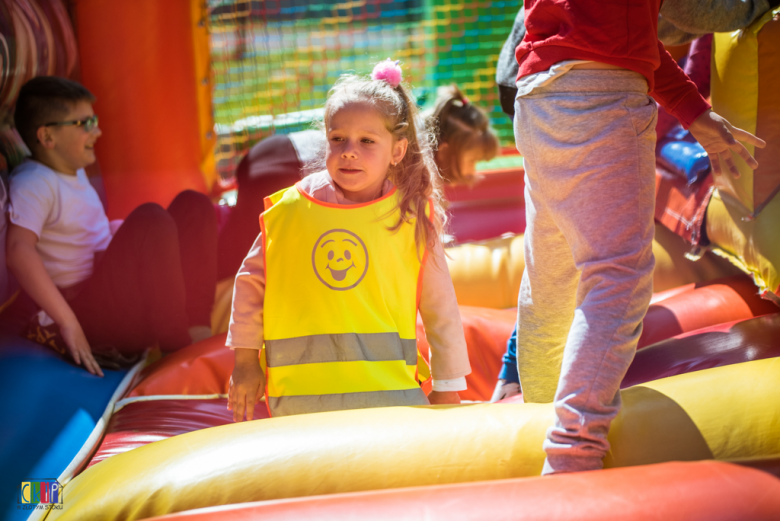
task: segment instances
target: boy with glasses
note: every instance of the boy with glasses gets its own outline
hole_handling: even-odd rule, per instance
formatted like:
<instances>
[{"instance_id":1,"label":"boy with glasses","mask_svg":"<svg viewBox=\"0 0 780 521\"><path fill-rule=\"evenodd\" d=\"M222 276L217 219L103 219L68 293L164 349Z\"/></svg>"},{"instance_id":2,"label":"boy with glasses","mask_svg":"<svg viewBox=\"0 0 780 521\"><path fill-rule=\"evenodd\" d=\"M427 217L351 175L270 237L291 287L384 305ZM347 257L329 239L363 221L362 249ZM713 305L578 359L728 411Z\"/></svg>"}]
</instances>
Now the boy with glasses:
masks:
<instances>
[{"instance_id":1,"label":"boy with glasses","mask_svg":"<svg viewBox=\"0 0 780 521\"><path fill-rule=\"evenodd\" d=\"M94 355L99 354L108 361L125 360L156 342L163 351L175 350L210 335L210 317L216 278L216 216L207 196L190 191L179 194L167 210L150 202L135 209L113 234L99 197L89 182L83 167L96 162L94 146L101 134L93 108L94 96L80 84L58 77L37 77L21 88L14 115L16 127L33 155L11 173L7 263L23 291L5 314L6 324L16 325L17 333L26 327L45 328L44 336L62 340L52 346L66 353L93 374L103 375Z\"/></svg>"}]
</instances>

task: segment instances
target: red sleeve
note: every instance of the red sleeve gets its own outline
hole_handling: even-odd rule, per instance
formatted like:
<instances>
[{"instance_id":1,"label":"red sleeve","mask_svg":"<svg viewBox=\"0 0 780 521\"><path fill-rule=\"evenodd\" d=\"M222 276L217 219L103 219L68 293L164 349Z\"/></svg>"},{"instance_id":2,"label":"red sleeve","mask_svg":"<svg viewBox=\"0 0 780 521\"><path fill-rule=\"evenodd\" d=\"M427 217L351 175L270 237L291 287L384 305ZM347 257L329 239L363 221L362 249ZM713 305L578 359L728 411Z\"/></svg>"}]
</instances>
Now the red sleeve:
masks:
<instances>
[{"instance_id":1,"label":"red sleeve","mask_svg":"<svg viewBox=\"0 0 780 521\"><path fill-rule=\"evenodd\" d=\"M665 108L667 112L675 116L686 129L702 114L712 106L700 95L696 86L686 75L666 50L659 40L658 45L660 57L660 65L654 74L654 88L649 94Z\"/></svg>"}]
</instances>

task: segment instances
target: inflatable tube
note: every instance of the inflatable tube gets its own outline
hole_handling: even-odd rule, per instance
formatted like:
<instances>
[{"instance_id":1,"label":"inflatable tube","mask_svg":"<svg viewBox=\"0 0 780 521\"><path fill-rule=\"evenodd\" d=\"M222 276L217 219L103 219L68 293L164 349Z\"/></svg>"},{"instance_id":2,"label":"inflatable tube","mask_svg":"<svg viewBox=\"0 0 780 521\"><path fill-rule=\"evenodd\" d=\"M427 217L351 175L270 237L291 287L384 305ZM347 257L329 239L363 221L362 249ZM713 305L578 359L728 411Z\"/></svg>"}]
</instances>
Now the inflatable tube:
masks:
<instances>
[{"instance_id":1,"label":"inflatable tube","mask_svg":"<svg viewBox=\"0 0 780 521\"><path fill-rule=\"evenodd\" d=\"M180 353L180 360L175 362L169 357L164 360L171 365L168 372L150 367L143 383L131 392L129 397L119 403L100 447L90 465L114 455L139 447L151 442L200 429L232 423L232 414L227 410L222 385L214 372L223 374L225 380L230 370L232 357L214 358L218 354L224 354L223 336L209 341L212 351L197 350L204 360L183 362L184 358ZM625 388L662 378L715 367L780 356L780 313L770 316L724 324L686 334L639 350L620 387ZM485 375L485 384L495 385L495 372L492 366L498 363L499 357L494 353L485 359L485 354L470 353L475 372ZM267 418L267 410L263 404L257 404L255 412L257 418ZM522 403L520 396L501 403ZM206 382L203 387L192 387L197 382ZM481 395L485 389L473 389L474 393ZM165 388L154 384L165 383ZM186 391L194 394L178 394Z\"/></svg>"},{"instance_id":2,"label":"inflatable tube","mask_svg":"<svg viewBox=\"0 0 780 521\"><path fill-rule=\"evenodd\" d=\"M226 334L221 334L184 348L170 354L146 368L140 374L127 397L187 395L213 397L220 395L227 395L229 379L234 363L233 351L225 347Z\"/></svg>"},{"instance_id":3,"label":"inflatable tube","mask_svg":"<svg viewBox=\"0 0 780 521\"><path fill-rule=\"evenodd\" d=\"M107 427L103 440L88 465L90 467L112 456L126 452L150 443L198 430L233 423L232 411L227 411L227 398L203 399L180 397L183 399L153 399L119 403ZM264 403L256 405L255 414L256 419L268 418L268 413Z\"/></svg>"},{"instance_id":4,"label":"inflatable tube","mask_svg":"<svg viewBox=\"0 0 780 521\"><path fill-rule=\"evenodd\" d=\"M780 313L761 317L721 324L681 335L655 344L638 351L621 384L621 389L666 377L712 368L767 358L780 357Z\"/></svg>"},{"instance_id":5,"label":"inflatable tube","mask_svg":"<svg viewBox=\"0 0 780 521\"><path fill-rule=\"evenodd\" d=\"M68 508L50 513L49 519L120 518L130 520L215 505L336 493L502 479L539 475L543 462L542 440L553 421L552 404L484 404L463 406L403 407L344 411L275 418L206 429L163 440L111 458L86 470L65 487ZM605 459L605 467L637 466L676 460L728 459L780 455L780 411L769 397L780 395L780 359L775 358L716 368L656 381L622 391L623 407L610 432L611 451Z\"/></svg>"},{"instance_id":6,"label":"inflatable tube","mask_svg":"<svg viewBox=\"0 0 780 521\"><path fill-rule=\"evenodd\" d=\"M444 187L445 197L449 203L448 210L450 221L448 232L453 235L457 243L486 240L508 233L521 234L525 232L524 186L524 170L520 168L510 168L501 170L479 172L480 176L473 185L449 185Z\"/></svg>"},{"instance_id":7,"label":"inflatable tube","mask_svg":"<svg viewBox=\"0 0 780 521\"><path fill-rule=\"evenodd\" d=\"M465 244L447 249L449 268L459 304L464 305L497 308L515 307L525 264L524 260L523 235L516 235ZM707 253L695 262L684 257L690 251L690 245L663 226L657 223L653 248L656 264L653 276L653 290L658 292L686 285L739 274L740 270L714 255Z\"/></svg>"},{"instance_id":8,"label":"inflatable tube","mask_svg":"<svg viewBox=\"0 0 780 521\"><path fill-rule=\"evenodd\" d=\"M756 521L775 519L780 509L780 481L760 471L727 463L708 461L691 463L678 462L589 473L568 474L542 478L531 478L337 495L226 506L154 518L154 521L216 521L221 520L246 521L259 519L273 521L310 519L339 521L386 520L464 521L468 520L589 521L617 518L635 521L673 521L750 519Z\"/></svg>"},{"instance_id":9,"label":"inflatable tube","mask_svg":"<svg viewBox=\"0 0 780 521\"><path fill-rule=\"evenodd\" d=\"M697 284L689 290L678 293L653 304L649 308L643 322L643 331L638 343L639 348L645 347L680 334L727 322L780 312L780 308L771 302L763 299L757 294L755 286L749 278L743 275Z\"/></svg>"}]
</instances>

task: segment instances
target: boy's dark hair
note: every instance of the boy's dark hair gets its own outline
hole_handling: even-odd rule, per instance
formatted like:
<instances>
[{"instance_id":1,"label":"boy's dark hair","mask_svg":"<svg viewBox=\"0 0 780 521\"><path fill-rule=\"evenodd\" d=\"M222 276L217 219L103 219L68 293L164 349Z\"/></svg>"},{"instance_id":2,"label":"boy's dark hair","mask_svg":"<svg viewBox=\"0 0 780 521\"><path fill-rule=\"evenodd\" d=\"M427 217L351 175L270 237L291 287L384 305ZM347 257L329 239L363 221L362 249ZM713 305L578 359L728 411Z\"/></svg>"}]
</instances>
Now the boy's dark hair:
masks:
<instances>
[{"instance_id":1,"label":"boy's dark hair","mask_svg":"<svg viewBox=\"0 0 780 521\"><path fill-rule=\"evenodd\" d=\"M55 122L64 117L76 103L81 101L94 102L96 97L81 84L64 78L52 76L40 76L31 79L22 86L15 105L14 120L16 128L27 146L32 150L34 145L38 142L36 134L38 129L45 124Z\"/></svg>"}]
</instances>

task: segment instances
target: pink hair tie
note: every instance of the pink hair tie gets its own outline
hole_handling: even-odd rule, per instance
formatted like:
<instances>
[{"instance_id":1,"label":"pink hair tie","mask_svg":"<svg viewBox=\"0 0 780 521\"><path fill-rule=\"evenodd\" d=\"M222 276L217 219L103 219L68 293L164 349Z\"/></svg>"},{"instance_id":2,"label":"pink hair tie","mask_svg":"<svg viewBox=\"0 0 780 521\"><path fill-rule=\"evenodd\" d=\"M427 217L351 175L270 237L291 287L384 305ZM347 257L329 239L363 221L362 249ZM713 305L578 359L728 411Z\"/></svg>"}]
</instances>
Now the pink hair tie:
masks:
<instances>
[{"instance_id":1,"label":"pink hair tie","mask_svg":"<svg viewBox=\"0 0 780 521\"><path fill-rule=\"evenodd\" d=\"M389 58L376 64L371 74L372 80L381 80L386 81L393 89L399 86L402 80L402 70L399 64L399 60L394 61Z\"/></svg>"},{"instance_id":2,"label":"pink hair tie","mask_svg":"<svg viewBox=\"0 0 780 521\"><path fill-rule=\"evenodd\" d=\"M469 99L464 95L463 95L461 100L462 104L464 107L469 105L470 103Z\"/></svg>"}]
</instances>

